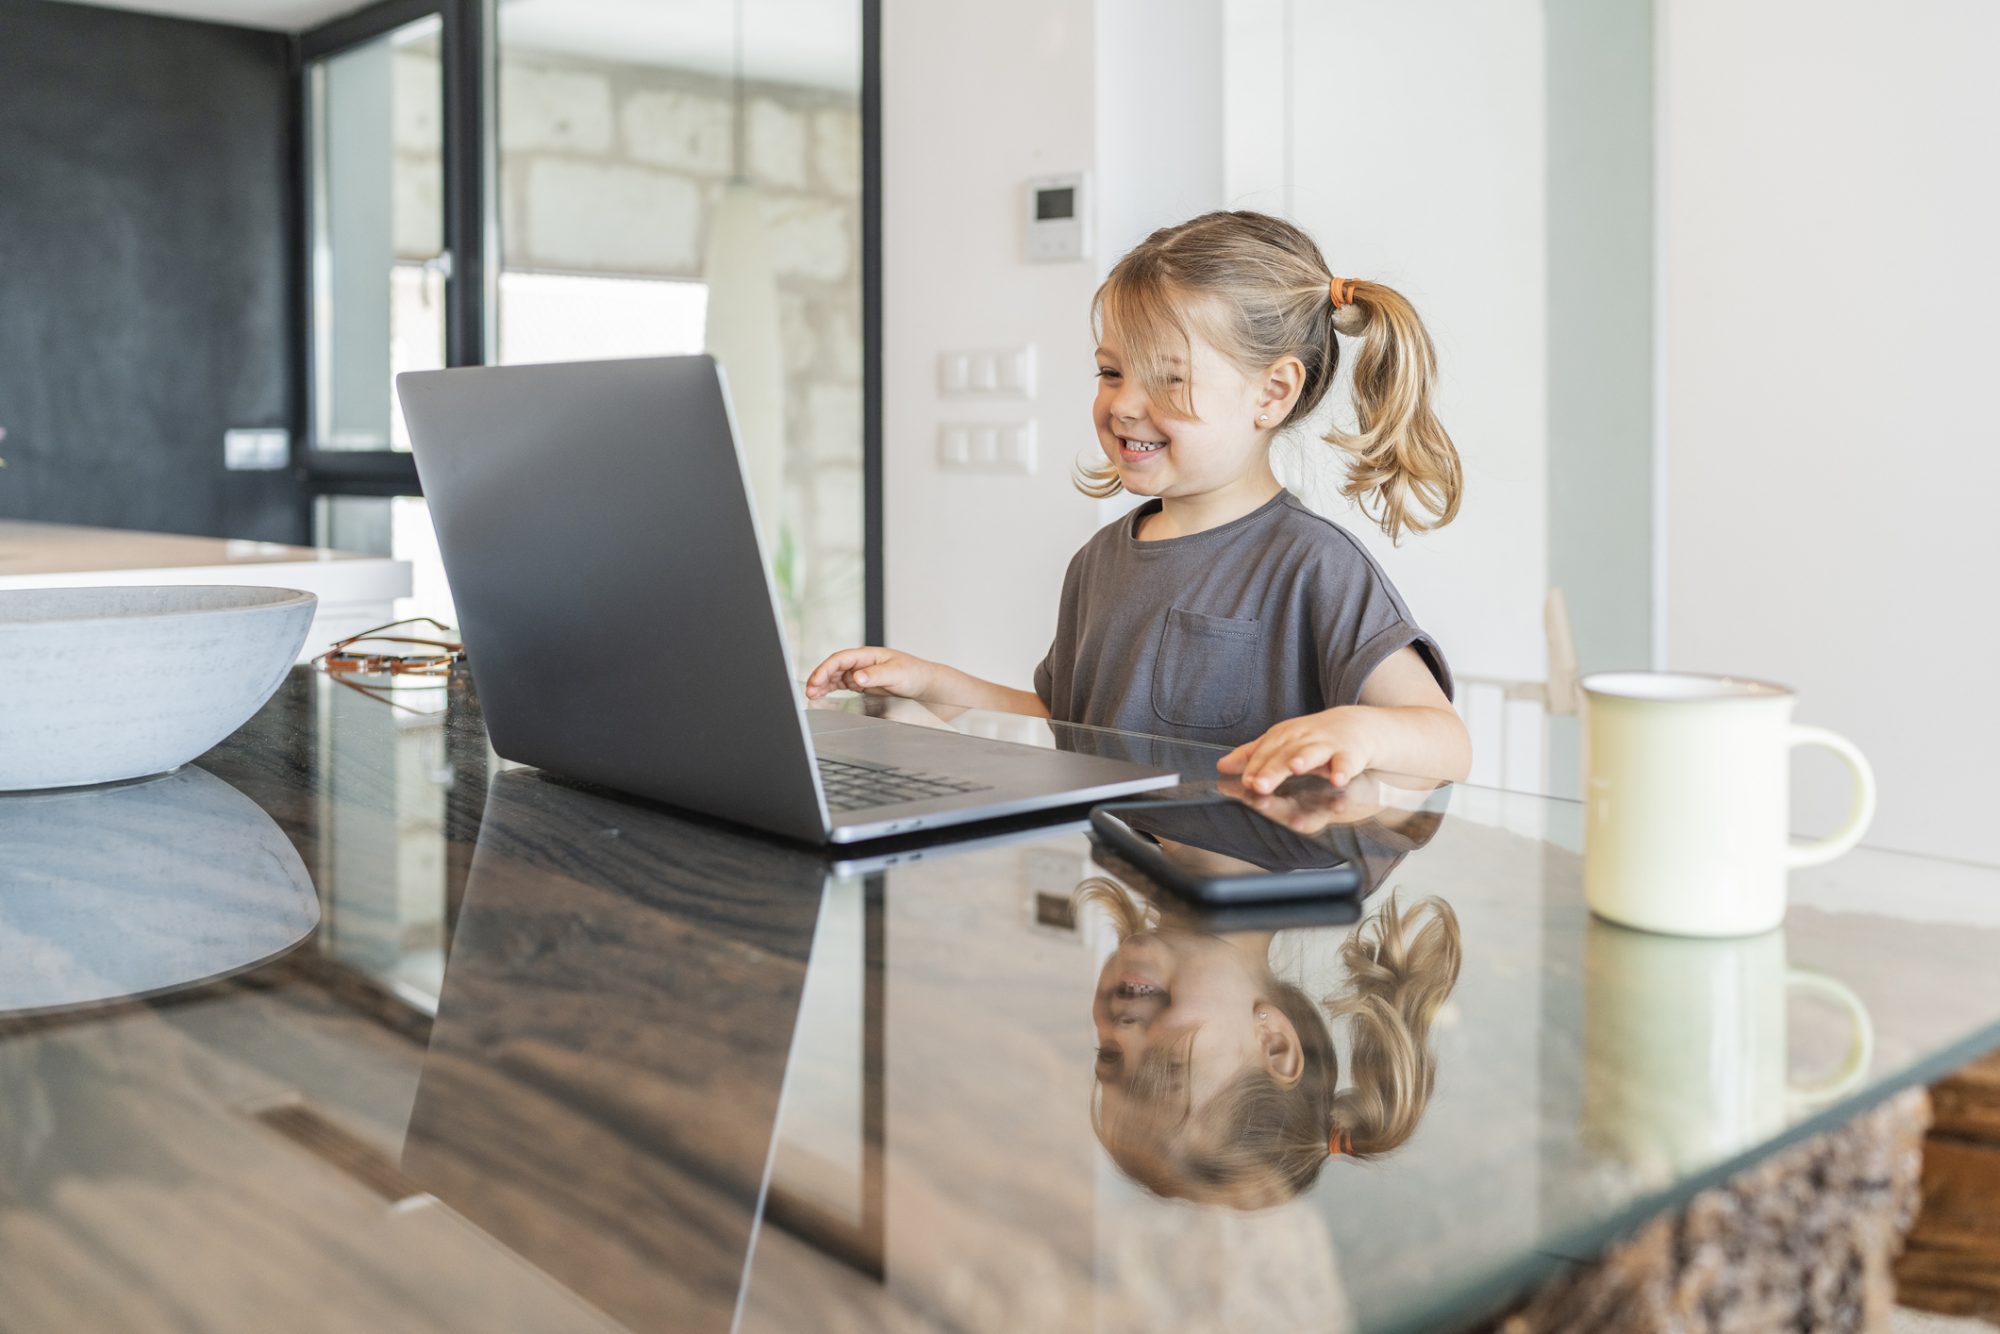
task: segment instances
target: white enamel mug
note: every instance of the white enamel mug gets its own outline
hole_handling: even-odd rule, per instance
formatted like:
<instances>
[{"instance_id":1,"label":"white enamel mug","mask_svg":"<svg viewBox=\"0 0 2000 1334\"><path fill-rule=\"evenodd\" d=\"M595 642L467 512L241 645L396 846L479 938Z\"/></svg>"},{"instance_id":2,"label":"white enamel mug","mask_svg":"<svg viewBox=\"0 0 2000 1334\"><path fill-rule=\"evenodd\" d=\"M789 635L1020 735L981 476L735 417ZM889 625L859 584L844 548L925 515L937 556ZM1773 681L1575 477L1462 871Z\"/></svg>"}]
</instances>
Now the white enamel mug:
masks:
<instances>
[{"instance_id":1,"label":"white enamel mug","mask_svg":"<svg viewBox=\"0 0 2000 1334\"><path fill-rule=\"evenodd\" d=\"M1875 812L1875 782L1859 748L1833 732L1790 722L1797 695L1785 687L1735 678L1678 673L1616 672L1584 677L1585 889L1590 909L1610 922L1673 935L1717 937L1752 935L1773 929L1784 920L1788 870L1829 861L1854 847ZM1789 752L1800 744L1825 747L1843 759L1854 780L1854 801L1845 824L1829 838L1804 844L1790 841Z\"/></svg>"}]
</instances>

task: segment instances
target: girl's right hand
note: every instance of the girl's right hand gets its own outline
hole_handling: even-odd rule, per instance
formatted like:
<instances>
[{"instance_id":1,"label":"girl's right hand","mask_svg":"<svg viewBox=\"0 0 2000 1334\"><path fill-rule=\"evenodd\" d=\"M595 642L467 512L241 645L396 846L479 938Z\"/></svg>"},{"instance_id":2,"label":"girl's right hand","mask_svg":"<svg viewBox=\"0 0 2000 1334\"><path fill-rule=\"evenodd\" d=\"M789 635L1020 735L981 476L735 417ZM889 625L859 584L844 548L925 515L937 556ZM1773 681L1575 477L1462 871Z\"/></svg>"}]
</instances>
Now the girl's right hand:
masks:
<instances>
[{"instance_id":1,"label":"girl's right hand","mask_svg":"<svg viewBox=\"0 0 2000 1334\"><path fill-rule=\"evenodd\" d=\"M864 694L922 698L929 692L938 669L936 664L893 649L878 647L859 647L839 651L828 657L810 674L805 687L807 698L816 699L838 689L853 690Z\"/></svg>"}]
</instances>

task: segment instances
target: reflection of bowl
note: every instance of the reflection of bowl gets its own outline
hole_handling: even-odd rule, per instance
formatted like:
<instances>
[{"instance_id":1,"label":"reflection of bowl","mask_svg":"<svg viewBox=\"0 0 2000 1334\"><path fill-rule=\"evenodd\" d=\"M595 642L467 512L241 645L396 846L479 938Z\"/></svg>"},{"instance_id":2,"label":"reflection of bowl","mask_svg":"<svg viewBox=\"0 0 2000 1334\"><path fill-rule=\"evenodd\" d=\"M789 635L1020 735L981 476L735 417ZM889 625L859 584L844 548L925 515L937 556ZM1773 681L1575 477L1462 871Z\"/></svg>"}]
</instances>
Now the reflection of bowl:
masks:
<instances>
[{"instance_id":1,"label":"reflection of bowl","mask_svg":"<svg viewBox=\"0 0 2000 1334\"><path fill-rule=\"evenodd\" d=\"M160 773L192 760L235 731L273 694L295 660L310 626L317 599L310 593L274 588L230 586L161 586L0 591L0 791L79 786Z\"/></svg>"},{"instance_id":2,"label":"reflection of bowl","mask_svg":"<svg viewBox=\"0 0 2000 1334\"><path fill-rule=\"evenodd\" d=\"M195 767L149 781L93 791L0 795L0 1012L43 1011L159 993L235 972L278 955L309 935L320 919L318 899L298 853L268 814L228 784Z\"/></svg>"}]
</instances>

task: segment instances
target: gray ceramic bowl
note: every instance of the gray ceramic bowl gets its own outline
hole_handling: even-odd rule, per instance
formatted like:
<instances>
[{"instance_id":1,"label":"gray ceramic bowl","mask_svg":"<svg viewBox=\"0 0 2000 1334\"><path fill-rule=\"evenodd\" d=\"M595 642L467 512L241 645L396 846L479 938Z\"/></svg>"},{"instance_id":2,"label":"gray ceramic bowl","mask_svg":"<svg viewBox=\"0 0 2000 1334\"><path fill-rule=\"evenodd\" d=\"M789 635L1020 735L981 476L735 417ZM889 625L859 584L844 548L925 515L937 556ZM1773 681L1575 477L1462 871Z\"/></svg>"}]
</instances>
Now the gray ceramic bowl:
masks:
<instances>
[{"instance_id":1,"label":"gray ceramic bowl","mask_svg":"<svg viewBox=\"0 0 2000 1334\"><path fill-rule=\"evenodd\" d=\"M170 770L200 755L240 727L274 693L297 657L313 618L317 597L297 590L240 586L157 586L0 591L0 791L69 787L130 779Z\"/></svg>"}]
</instances>

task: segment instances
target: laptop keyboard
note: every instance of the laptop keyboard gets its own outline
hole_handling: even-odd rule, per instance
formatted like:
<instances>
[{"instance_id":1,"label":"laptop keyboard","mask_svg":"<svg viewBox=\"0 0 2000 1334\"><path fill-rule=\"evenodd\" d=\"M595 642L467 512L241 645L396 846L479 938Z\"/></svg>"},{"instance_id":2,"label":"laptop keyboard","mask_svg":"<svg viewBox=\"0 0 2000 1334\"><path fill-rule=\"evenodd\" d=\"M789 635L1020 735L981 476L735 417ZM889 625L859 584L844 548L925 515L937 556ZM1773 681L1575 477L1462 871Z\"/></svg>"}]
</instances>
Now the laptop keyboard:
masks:
<instances>
[{"instance_id":1,"label":"laptop keyboard","mask_svg":"<svg viewBox=\"0 0 2000 1334\"><path fill-rule=\"evenodd\" d=\"M892 767L867 765L820 757L817 762L826 802L830 810L843 811L943 797L988 790L988 785Z\"/></svg>"}]
</instances>

